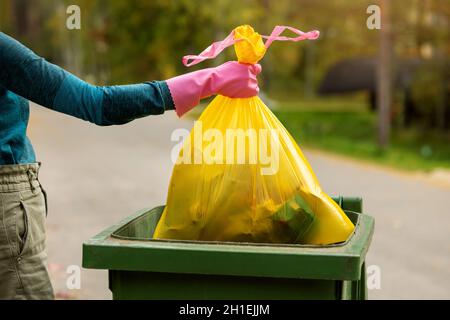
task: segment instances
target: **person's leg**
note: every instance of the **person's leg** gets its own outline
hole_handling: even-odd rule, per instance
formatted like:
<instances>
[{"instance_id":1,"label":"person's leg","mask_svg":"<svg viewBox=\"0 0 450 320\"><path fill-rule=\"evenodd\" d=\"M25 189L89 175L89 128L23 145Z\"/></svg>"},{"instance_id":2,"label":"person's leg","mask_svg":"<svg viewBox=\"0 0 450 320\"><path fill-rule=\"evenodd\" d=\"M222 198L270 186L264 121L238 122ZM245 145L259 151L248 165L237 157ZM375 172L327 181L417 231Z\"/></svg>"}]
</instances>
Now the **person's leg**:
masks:
<instances>
[{"instance_id":1,"label":"person's leg","mask_svg":"<svg viewBox=\"0 0 450 320\"><path fill-rule=\"evenodd\" d=\"M20 286L20 282L16 268L16 253L18 250L17 245L18 245L16 233L16 218L14 212L10 210L6 211L7 203L9 202L8 195L2 191L0 194L0 299L11 299L16 296L16 292Z\"/></svg>"},{"instance_id":2,"label":"person's leg","mask_svg":"<svg viewBox=\"0 0 450 320\"><path fill-rule=\"evenodd\" d=\"M46 201L37 178L38 164L26 165L0 166L0 299L53 299L54 297L46 265L47 256L45 249L45 231Z\"/></svg>"}]
</instances>

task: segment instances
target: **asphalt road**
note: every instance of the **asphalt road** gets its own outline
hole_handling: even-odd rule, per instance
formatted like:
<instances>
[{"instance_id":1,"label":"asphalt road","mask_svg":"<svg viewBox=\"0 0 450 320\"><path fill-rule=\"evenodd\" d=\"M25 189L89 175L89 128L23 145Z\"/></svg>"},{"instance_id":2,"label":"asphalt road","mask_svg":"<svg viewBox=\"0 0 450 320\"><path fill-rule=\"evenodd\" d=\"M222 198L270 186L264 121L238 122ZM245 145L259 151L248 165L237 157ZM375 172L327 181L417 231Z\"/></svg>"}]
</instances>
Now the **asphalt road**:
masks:
<instances>
[{"instance_id":1,"label":"asphalt road","mask_svg":"<svg viewBox=\"0 0 450 320\"><path fill-rule=\"evenodd\" d=\"M137 120L125 126L100 127L33 105L29 133L39 160L43 163L40 178L49 195L49 214L47 224L48 250L52 280L58 297L69 299L110 299L111 295L108 289L106 271L81 270L81 289L68 289L66 283L68 279L67 266L81 266L81 249L82 242L114 223L144 207L150 207L164 203L172 168L170 152L175 143L169 140L173 129L192 126L190 121L177 119L173 112L160 116ZM450 293L450 187L420 177L317 152L310 152L306 154L325 191L331 195L363 196L365 212L377 218L374 238L367 259L367 264L378 266L381 273L381 288L368 291L371 299L449 299Z\"/></svg>"}]
</instances>

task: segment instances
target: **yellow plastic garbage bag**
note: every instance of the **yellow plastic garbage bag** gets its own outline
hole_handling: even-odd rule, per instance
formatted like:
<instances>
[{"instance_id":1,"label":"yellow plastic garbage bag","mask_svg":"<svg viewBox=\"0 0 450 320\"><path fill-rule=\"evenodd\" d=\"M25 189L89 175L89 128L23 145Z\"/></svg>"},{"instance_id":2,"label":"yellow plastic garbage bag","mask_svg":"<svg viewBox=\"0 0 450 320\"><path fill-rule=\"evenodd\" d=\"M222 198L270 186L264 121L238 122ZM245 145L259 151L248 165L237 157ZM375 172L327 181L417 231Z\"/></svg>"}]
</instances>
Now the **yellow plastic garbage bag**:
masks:
<instances>
[{"instance_id":1,"label":"yellow plastic garbage bag","mask_svg":"<svg viewBox=\"0 0 450 320\"><path fill-rule=\"evenodd\" d=\"M308 162L293 138L259 97L236 99L218 95L202 114L185 140L174 168L168 192L167 204L155 231L154 239L166 239L276 243L330 244L345 241L353 231L354 226L339 206L323 192ZM276 27L264 45L262 37L249 26L242 26L235 29L226 40L232 37L239 63L257 63L264 55L273 40L288 40L293 41L317 37L313 34L286 27ZM298 38L286 38L278 35L287 28L299 34Z\"/></svg>"}]
</instances>

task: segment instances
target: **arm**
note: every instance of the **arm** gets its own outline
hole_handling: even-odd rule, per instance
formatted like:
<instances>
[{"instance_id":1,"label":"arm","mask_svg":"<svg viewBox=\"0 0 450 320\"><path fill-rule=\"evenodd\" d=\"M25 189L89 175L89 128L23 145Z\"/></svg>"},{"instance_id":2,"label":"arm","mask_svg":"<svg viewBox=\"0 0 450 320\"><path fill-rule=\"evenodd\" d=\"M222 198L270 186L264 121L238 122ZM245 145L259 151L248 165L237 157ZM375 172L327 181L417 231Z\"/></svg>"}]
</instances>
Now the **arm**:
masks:
<instances>
[{"instance_id":1,"label":"arm","mask_svg":"<svg viewBox=\"0 0 450 320\"><path fill-rule=\"evenodd\" d=\"M157 81L131 85L99 87L88 84L70 73L38 56L29 49L10 37L0 32L0 85L13 92L25 98L48 108L100 125L106 125L123 124L138 118L153 114L162 114L166 110L174 109L174 104L167 85L165 81Z\"/></svg>"}]
</instances>

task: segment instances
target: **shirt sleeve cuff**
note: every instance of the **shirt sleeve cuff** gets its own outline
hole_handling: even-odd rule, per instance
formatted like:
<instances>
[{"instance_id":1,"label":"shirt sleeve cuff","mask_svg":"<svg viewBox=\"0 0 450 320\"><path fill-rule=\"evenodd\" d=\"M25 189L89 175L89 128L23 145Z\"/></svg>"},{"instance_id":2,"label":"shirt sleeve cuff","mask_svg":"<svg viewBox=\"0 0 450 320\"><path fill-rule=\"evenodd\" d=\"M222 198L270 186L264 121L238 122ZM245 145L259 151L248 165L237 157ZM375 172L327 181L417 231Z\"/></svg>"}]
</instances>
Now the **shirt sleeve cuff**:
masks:
<instances>
[{"instance_id":1,"label":"shirt sleeve cuff","mask_svg":"<svg viewBox=\"0 0 450 320\"><path fill-rule=\"evenodd\" d=\"M164 102L164 106L165 110L175 110L175 107L173 99L166 81L158 81L155 83L157 83L161 91L163 100Z\"/></svg>"}]
</instances>

